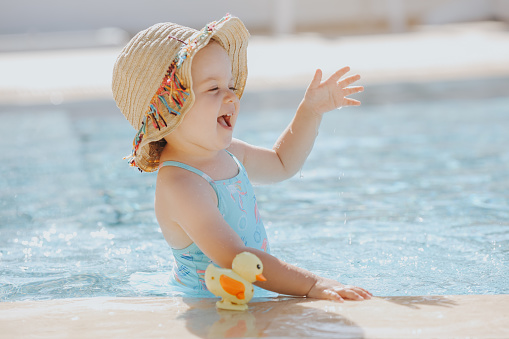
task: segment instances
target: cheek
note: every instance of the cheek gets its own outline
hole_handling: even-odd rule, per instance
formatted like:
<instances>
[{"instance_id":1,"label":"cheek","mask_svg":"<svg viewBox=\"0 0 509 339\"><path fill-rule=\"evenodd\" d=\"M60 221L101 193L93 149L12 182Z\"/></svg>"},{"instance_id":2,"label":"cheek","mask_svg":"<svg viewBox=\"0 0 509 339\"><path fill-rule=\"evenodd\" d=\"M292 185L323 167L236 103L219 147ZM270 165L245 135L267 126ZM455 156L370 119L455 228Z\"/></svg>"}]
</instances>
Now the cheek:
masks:
<instances>
[{"instance_id":1,"label":"cheek","mask_svg":"<svg viewBox=\"0 0 509 339\"><path fill-rule=\"evenodd\" d=\"M195 99L192 107L191 110L198 112L202 112L202 115L203 114L209 110L214 107L215 102L215 98L213 95L203 94L197 94L199 95L195 95Z\"/></svg>"},{"instance_id":2,"label":"cheek","mask_svg":"<svg viewBox=\"0 0 509 339\"><path fill-rule=\"evenodd\" d=\"M186 114L181 124L182 128L192 132L195 131L202 131L205 126L209 125L213 121L209 117L210 115L205 114L207 105L202 102L199 103L195 102L190 110ZM214 117L214 122L218 118Z\"/></svg>"},{"instance_id":3,"label":"cheek","mask_svg":"<svg viewBox=\"0 0 509 339\"><path fill-rule=\"evenodd\" d=\"M200 120L203 120L199 118L200 113L199 110L191 109L192 110L188 111L184 119L181 124L182 128L188 130L188 131L192 131L197 128L200 124Z\"/></svg>"}]
</instances>

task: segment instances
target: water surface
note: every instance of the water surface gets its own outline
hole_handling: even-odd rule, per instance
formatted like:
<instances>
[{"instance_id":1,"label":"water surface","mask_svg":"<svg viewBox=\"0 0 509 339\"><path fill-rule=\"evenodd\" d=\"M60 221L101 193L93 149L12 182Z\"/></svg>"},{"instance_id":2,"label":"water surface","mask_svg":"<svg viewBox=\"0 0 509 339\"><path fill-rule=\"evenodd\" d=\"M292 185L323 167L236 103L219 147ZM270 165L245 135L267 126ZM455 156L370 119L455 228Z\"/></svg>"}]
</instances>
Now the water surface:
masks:
<instances>
[{"instance_id":1,"label":"water surface","mask_svg":"<svg viewBox=\"0 0 509 339\"><path fill-rule=\"evenodd\" d=\"M377 295L498 294L509 293L509 128L509 98L501 96L474 100L417 100L409 103L370 105L331 112L324 119L314 150L300 173L290 180L275 185L254 187L274 255L324 276L365 287ZM80 106L81 114L62 106L1 110L1 131L4 143L0 181L0 297L2 301L31 300L71 297L169 295L164 283L172 264L171 253L159 230L153 211L155 174L141 173L128 167L122 157L130 152L134 131L112 104L88 103ZM247 110L239 118L235 136L269 148L292 117L292 109Z\"/></svg>"}]
</instances>

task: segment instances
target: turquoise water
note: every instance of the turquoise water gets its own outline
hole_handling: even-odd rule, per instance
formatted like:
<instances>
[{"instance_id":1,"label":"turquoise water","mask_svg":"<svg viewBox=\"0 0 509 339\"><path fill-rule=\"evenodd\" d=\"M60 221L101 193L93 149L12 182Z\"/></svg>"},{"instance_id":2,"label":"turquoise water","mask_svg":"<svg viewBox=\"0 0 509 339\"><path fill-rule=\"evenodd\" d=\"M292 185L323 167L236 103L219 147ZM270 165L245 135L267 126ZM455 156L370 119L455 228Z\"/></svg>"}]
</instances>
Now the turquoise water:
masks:
<instances>
[{"instance_id":1,"label":"turquoise water","mask_svg":"<svg viewBox=\"0 0 509 339\"><path fill-rule=\"evenodd\" d=\"M274 255L324 276L365 287L377 295L509 294L509 97L500 96L473 100L417 100L407 103L368 105L331 112L325 118L313 151L299 175L278 185L254 187ZM1 132L4 143L0 181L0 300L9 301L75 297L169 295L164 283L172 264L170 251L158 228L153 211L154 174L142 174L128 167L122 157L129 153L134 132L112 103L93 103L32 108L0 108ZM247 109L239 119L235 135L249 142L270 147L294 113L287 109L254 111Z\"/></svg>"}]
</instances>

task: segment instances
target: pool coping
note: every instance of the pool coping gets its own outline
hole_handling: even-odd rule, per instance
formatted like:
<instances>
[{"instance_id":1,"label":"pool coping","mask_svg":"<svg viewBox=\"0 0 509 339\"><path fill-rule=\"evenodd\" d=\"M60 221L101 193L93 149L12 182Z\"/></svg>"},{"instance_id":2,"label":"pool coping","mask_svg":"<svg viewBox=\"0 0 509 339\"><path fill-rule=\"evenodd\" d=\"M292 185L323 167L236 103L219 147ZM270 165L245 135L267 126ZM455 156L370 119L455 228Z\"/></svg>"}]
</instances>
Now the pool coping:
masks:
<instances>
[{"instance_id":1,"label":"pool coping","mask_svg":"<svg viewBox=\"0 0 509 339\"><path fill-rule=\"evenodd\" d=\"M337 338L509 338L509 295L447 295L443 296L412 296L378 297L362 302L348 301L341 303L329 301L281 296L269 299L253 299L247 312L222 311L215 308L215 299L198 299L175 297L146 297L124 298L105 297L36 301L0 302L0 332L8 338L87 338L92 337L197 338L252 337L279 338L288 337Z\"/></svg>"}]
</instances>

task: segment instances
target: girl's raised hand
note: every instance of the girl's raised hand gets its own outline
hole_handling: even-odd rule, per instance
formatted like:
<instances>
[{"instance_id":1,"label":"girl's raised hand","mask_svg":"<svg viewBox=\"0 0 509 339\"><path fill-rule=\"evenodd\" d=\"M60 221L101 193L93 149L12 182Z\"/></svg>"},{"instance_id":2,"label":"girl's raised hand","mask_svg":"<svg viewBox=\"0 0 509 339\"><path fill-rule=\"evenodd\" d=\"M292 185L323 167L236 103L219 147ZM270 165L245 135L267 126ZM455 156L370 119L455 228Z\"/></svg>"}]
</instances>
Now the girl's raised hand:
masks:
<instances>
[{"instance_id":1,"label":"girl's raised hand","mask_svg":"<svg viewBox=\"0 0 509 339\"><path fill-rule=\"evenodd\" d=\"M360 79L360 75L353 75L342 79L343 76L350 71L350 67L345 67L332 74L326 81L322 82L322 71L319 69L316 70L314 77L307 89L302 104L312 113L319 115L340 107L347 106L356 106L360 105L360 101L346 97L355 93L362 92L364 88L360 86L347 87Z\"/></svg>"}]
</instances>

